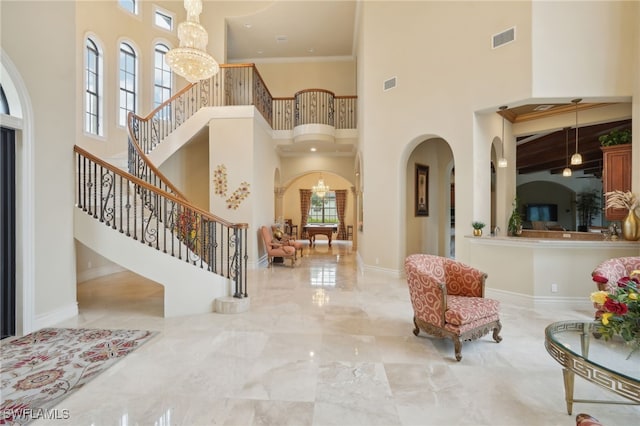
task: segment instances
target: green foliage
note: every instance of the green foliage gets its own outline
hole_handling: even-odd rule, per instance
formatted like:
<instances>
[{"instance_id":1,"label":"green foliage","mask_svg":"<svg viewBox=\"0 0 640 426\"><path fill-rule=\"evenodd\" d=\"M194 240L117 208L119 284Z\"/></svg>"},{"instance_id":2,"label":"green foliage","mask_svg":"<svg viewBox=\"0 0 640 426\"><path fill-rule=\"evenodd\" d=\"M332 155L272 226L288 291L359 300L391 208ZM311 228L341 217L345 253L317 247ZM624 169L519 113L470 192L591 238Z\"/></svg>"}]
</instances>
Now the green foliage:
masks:
<instances>
[{"instance_id":1,"label":"green foliage","mask_svg":"<svg viewBox=\"0 0 640 426\"><path fill-rule=\"evenodd\" d=\"M594 216L601 210L600 201L600 193L596 190L589 191L584 191L577 194L576 205L576 209L578 213L581 226L591 226Z\"/></svg>"},{"instance_id":2,"label":"green foliage","mask_svg":"<svg viewBox=\"0 0 640 426\"><path fill-rule=\"evenodd\" d=\"M625 129L621 130L613 129L610 133L600 136L598 139L602 147L603 146L611 146L623 144L629 144L632 142L631 133L631 129Z\"/></svg>"},{"instance_id":3,"label":"green foliage","mask_svg":"<svg viewBox=\"0 0 640 426\"><path fill-rule=\"evenodd\" d=\"M475 229L481 229L485 227L485 224L483 222L475 221L473 222L472 223L472 227Z\"/></svg>"},{"instance_id":4,"label":"green foliage","mask_svg":"<svg viewBox=\"0 0 640 426\"><path fill-rule=\"evenodd\" d=\"M518 210L518 198L516 197L512 204L513 207L511 215L508 222L508 233L513 236L518 234L521 229L522 225L522 217Z\"/></svg>"}]
</instances>

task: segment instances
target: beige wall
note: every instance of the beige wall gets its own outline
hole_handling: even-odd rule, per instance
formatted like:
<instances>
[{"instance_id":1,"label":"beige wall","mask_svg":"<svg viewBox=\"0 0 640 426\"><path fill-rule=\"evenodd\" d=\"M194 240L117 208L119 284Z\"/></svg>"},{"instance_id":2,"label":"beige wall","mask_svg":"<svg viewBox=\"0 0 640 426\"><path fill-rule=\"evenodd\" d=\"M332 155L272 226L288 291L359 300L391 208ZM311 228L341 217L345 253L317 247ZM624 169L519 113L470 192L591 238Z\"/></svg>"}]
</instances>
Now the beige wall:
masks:
<instances>
[{"instance_id":1,"label":"beige wall","mask_svg":"<svg viewBox=\"0 0 640 426\"><path fill-rule=\"evenodd\" d=\"M153 23L155 5L169 12L175 13L175 25L184 19L183 1L140 1L140 12L138 16L134 16L119 7L117 1L75 1L77 17L75 31L75 65L78 77L75 81L77 93L76 101L78 119L83 120L84 102L84 71L85 62L84 49L86 36L92 36L99 43L104 57L103 62L104 88L103 99L104 137L98 137L84 133L84 127L81 121L75 132L78 145L101 157L109 157L121 154L126 155L128 136L126 128L118 124L119 87L119 50L121 42L129 42L138 52L138 78L139 86L137 112L143 117L148 115L153 108L154 45L160 41L170 48L178 46L177 34L157 28ZM181 78L175 78L174 87L183 87L185 83Z\"/></svg>"},{"instance_id":2,"label":"beige wall","mask_svg":"<svg viewBox=\"0 0 640 426\"><path fill-rule=\"evenodd\" d=\"M364 154L364 230L359 251L364 264L388 269L399 272L405 254L401 238L408 233L403 219L412 208L412 199L406 200L407 168L412 167L408 159L415 147L429 135L442 138L450 145L455 159L456 185L456 256L463 260L468 256L464 238L473 219L490 221L490 173L491 143L499 133L500 121L494 113L500 105L524 104L540 96L567 100L567 96L589 96L596 100L631 96L638 79L632 72L638 34L630 25L639 5L629 2L600 2L594 6L589 2L534 2L536 9L528 2L364 2L359 36L358 65L359 126L361 150ZM515 191L515 158L514 139L507 136L505 150L509 158L508 181L497 191L498 219L505 222ZM516 42L494 50L490 46L491 36L512 26L517 28ZM556 72L557 62L551 59L561 56L569 69L576 70L569 58L578 54L577 63L584 61L578 72ZM376 197L368 196L368 188L387 194L389 209L380 209ZM366 232L388 226L390 222L396 228L382 240ZM397 76L399 86L387 92L381 90L382 81ZM571 24L571 35L567 34L566 21L582 21L602 23L597 25ZM592 47L590 41L604 36L608 48L602 48L598 42ZM382 174L376 172L383 163L396 173ZM566 38L561 42L556 41L561 34ZM544 32L557 36L550 39ZM622 21L624 31L618 30ZM441 34L447 34L445 43Z\"/></svg>"},{"instance_id":3,"label":"beige wall","mask_svg":"<svg viewBox=\"0 0 640 426\"><path fill-rule=\"evenodd\" d=\"M56 1L28 2L2 1L0 38L2 49L17 71L15 85L27 88L23 93L24 128L18 135L17 155L20 173L17 177L17 185L24 191L17 195L21 202L17 209L19 241L18 272L23 281L18 282L19 291L28 286L34 299L25 301L26 306L18 306L18 317L26 310L32 310L34 327L52 318L67 316L77 311L75 292L76 285L75 252L73 236L74 176L73 136L79 124L75 112L76 97L75 36L74 25L60 25L60 22L75 22L75 6L72 2ZM32 256L25 265L25 256ZM42 61L34 64L34 58Z\"/></svg>"},{"instance_id":4,"label":"beige wall","mask_svg":"<svg viewBox=\"0 0 640 426\"><path fill-rule=\"evenodd\" d=\"M257 63L256 67L263 78L273 97L293 97L296 92L306 89L319 88L331 91L338 96L356 95L355 73L356 63L350 60L343 61L319 62L277 63Z\"/></svg>"}]
</instances>

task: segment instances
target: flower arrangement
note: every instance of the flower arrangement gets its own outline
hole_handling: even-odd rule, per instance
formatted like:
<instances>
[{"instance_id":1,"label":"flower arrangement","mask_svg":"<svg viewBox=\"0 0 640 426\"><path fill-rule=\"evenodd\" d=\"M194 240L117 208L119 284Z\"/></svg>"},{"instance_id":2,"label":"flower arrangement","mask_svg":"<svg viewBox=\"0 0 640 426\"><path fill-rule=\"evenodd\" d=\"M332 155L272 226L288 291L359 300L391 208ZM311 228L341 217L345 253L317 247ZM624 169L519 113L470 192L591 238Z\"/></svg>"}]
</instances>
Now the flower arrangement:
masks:
<instances>
[{"instance_id":1,"label":"flower arrangement","mask_svg":"<svg viewBox=\"0 0 640 426\"><path fill-rule=\"evenodd\" d=\"M198 232L200 225L200 221L197 213L189 210L183 210L177 217L175 224L175 231L178 238L181 241L192 251L197 251L198 245Z\"/></svg>"},{"instance_id":2,"label":"flower arrangement","mask_svg":"<svg viewBox=\"0 0 640 426\"><path fill-rule=\"evenodd\" d=\"M638 199L635 194L630 191L626 191L614 190L616 191L605 192L606 208L617 208L629 210L635 210L639 204Z\"/></svg>"},{"instance_id":3,"label":"flower arrangement","mask_svg":"<svg viewBox=\"0 0 640 426\"><path fill-rule=\"evenodd\" d=\"M591 301L597 304L602 311L598 319L600 323L597 330L605 339L609 339L616 335L621 336L623 340L629 344L632 348L630 355L640 348L640 297L638 293L640 284L640 270L635 270L627 277L620 278L617 283L617 287L614 292L600 291L591 293ZM604 277L595 275L592 279L598 283L605 284L608 280Z\"/></svg>"}]
</instances>

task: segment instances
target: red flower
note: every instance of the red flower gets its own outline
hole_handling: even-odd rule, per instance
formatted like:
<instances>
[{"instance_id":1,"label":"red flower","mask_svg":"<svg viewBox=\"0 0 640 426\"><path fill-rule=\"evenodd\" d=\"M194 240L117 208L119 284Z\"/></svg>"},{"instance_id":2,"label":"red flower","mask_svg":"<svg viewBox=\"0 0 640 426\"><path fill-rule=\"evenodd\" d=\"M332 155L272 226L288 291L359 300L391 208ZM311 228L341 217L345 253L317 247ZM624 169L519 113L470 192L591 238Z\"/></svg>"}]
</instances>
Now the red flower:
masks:
<instances>
[{"instance_id":1,"label":"red flower","mask_svg":"<svg viewBox=\"0 0 640 426\"><path fill-rule=\"evenodd\" d=\"M592 277L592 280L597 283L607 284L608 280L606 277L598 275L596 275Z\"/></svg>"},{"instance_id":2,"label":"red flower","mask_svg":"<svg viewBox=\"0 0 640 426\"><path fill-rule=\"evenodd\" d=\"M608 297L603 306L607 311L617 315L623 315L627 313L628 312L628 308L626 304L620 302L609 298Z\"/></svg>"}]
</instances>

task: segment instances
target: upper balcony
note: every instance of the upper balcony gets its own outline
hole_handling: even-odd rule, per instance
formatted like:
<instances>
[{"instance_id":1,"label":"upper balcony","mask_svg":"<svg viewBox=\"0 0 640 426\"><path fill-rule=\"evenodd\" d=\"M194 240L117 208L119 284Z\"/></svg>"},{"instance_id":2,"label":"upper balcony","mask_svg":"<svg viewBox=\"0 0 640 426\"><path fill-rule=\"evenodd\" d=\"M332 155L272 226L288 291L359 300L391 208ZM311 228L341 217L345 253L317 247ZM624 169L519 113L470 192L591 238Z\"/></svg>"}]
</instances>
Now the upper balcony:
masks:
<instances>
[{"instance_id":1,"label":"upper balcony","mask_svg":"<svg viewBox=\"0 0 640 426\"><path fill-rule=\"evenodd\" d=\"M137 125L148 128L148 136L144 136L144 131L139 142L145 153L149 153L166 137L203 107L254 105L273 130L274 139L278 140L277 149L281 156L296 156L308 154L315 148L315 153L333 156L351 156L355 154L357 142L356 108L357 96L337 96L328 90L320 89L309 89L298 92L292 98L274 98L267 87L254 64L223 64L216 75L211 78L189 85L179 92L167 103L155 110Z\"/></svg>"}]
</instances>

